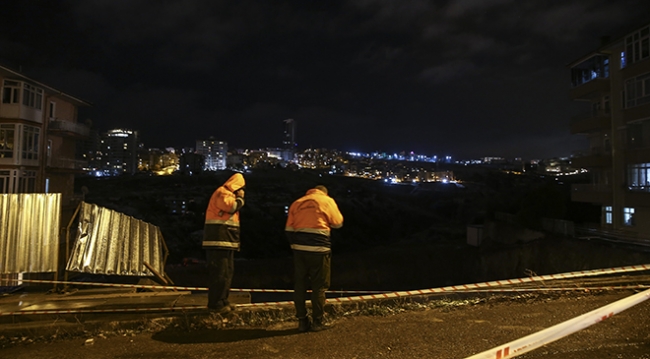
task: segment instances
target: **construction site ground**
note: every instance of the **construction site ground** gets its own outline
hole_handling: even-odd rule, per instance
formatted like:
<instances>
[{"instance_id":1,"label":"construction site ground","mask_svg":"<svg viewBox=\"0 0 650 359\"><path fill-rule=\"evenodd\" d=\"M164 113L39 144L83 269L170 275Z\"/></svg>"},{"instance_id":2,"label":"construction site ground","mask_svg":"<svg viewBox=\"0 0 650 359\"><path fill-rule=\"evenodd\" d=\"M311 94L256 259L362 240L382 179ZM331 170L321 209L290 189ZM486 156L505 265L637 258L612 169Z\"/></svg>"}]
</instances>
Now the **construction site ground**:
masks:
<instances>
[{"instance_id":1,"label":"construction site ground","mask_svg":"<svg viewBox=\"0 0 650 359\"><path fill-rule=\"evenodd\" d=\"M110 288L84 289L62 293L23 289L0 296L0 354L5 358L311 358L464 358L543 330L639 292L650 280L646 275L620 275L601 278L585 278L518 285L519 292L459 292L327 304L327 317L334 327L322 332L298 333L292 305L244 306L251 301L247 293L233 293L232 300L240 305L234 313L224 316L206 311L206 294L187 291L146 291ZM520 356L524 358L650 358L650 302L642 302L608 319ZM36 310L47 310L49 314L5 314L18 312L31 313ZM148 310L154 308L185 308L195 306L192 310ZM629 289L610 289L626 285Z\"/></svg>"}]
</instances>

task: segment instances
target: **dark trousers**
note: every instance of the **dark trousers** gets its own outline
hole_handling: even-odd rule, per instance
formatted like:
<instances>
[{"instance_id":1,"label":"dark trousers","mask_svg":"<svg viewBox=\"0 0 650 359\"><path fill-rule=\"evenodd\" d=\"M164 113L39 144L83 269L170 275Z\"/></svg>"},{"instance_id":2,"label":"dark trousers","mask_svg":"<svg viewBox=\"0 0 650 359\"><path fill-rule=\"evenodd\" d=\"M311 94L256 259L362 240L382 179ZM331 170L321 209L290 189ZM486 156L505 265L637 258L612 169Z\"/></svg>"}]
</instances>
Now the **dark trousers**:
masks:
<instances>
[{"instance_id":1,"label":"dark trousers","mask_svg":"<svg viewBox=\"0 0 650 359\"><path fill-rule=\"evenodd\" d=\"M234 272L234 251L225 249L206 249L206 257L209 277L208 304L208 308L218 310L230 304L228 298Z\"/></svg>"},{"instance_id":2,"label":"dark trousers","mask_svg":"<svg viewBox=\"0 0 650 359\"><path fill-rule=\"evenodd\" d=\"M331 253L319 253L293 250L294 262L294 276L295 280L294 289L294 303L296 310L296 317L303 318L307 316L306 302L308 286L312 289L311 297L312 313L312 318L314 322L322 322L326 297L325 293L329 288L330 283Z\"/></svg>"}]
</instances>

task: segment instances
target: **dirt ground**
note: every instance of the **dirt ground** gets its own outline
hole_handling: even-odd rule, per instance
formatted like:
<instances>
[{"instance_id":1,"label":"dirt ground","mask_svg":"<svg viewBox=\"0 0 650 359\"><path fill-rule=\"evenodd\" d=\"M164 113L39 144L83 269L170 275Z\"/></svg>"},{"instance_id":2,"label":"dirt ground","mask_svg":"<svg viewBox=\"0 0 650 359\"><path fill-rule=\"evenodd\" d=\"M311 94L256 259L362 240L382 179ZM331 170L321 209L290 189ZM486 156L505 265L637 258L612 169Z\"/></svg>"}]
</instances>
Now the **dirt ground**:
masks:
<instances>
[{"instance_id":1,"label":"dirt ground","mask_svg":"<svg viewBox=\"0 0 650 359\"><path fill-rule=\"evenodd\" d=\"M362 312L347 311L335 319L333 328L322 332L297 333L295 320L288 320L257 327L242 327L227 329L201 329L191 330L167 329L155 331L94 334L84 337L11 345L0 350L1 357L21 359L58 358L157 358L296 358L464 358L526 336L634 294L633 291L582 292L509 295L492 296L473 301L465 301L463 305L431 306L414 304L388 311L380 307ZM523 355L518 358L571 358L582 359L605 358L629 358L650 359L650 302L646 301L601 322Z\"/></svg>"}]
</instances>

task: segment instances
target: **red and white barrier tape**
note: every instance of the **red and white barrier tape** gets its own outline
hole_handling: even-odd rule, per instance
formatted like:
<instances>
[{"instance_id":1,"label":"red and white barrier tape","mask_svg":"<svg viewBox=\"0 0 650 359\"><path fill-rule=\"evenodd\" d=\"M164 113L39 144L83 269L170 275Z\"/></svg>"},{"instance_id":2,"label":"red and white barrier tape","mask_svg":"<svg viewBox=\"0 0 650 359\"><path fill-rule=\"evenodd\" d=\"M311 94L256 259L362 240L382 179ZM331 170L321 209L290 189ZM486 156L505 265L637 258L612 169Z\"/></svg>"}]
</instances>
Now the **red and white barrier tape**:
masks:
<instances>
[{"instance_id":1,"label":"red and white barrier tape","mask_svg":"<svg viewBox=\"0 0 650 359\"><path fill-rule=\"evenodd\" d=\"M621 312L650 298L650 290L646 290L597 309L554 326L519 339L474 355L465 359L501 359L512 358L530 351L557 340L609 318Z\"/></svg>"},{"instance_id":2,"label":"red and white barrier tape","mask_svg":"<svg viewBox=\"0 0 650 359\"><path fill-rule=\"evenodd\" d=\"M630 266L555 274L477 283L418 290L391 292L381 292L374 294L351 297L328 298L326 302L331 303L336 302L340 303L376 299L386 299L440 293L446 293L466 291L507 291L508 288L494 288L499 286L528 283L547 280L566 279L580 277L593 276L650 270L650 265L644 265ZM61 281L55 283L69 284L86 284L90 285L137 288L166 289L205 290L208 288L143 285L114 284L104 283L69 282ZM241 307L256 307L294 304L292 301L282 301L280 302L264 302L240 304ZM58 314L57 311L22 311L18 312L0 313L0 316L19 314ZM98 313L105 312L104 310L71 310L64 313ZM293 292L290 290L279 290L253 289L245 291L280 292ZM39 283L54 283L56 281L38 280L22 280ZM179 310L178 308L152 308L151 311L170 310ZM179 307L189 309L203 309L207 307ZM129 309L113 309L112 312L129 311ZM521 291L526 289L512 288ZM548 288L533 290L549 290ZM634 287L625 286L629 289ZM148 311L144 309L139 311Z\"/></svg>"},{"instance_id":3,"label":"red and white barrier tape","mask_svg":"<svg viewBox=\"0 0 650 359\"><path fill-rule=\"evenodd\" d=\"M126 308L104 309L82 309L60 310L30 310L0 313L0 316L17 315L51 314L49 315L62 314L98 313L124 313L147 312L172 311L187 311L201 309L205 310L208 306L184 306L182 307L139 308Z\"/></svg>"},{"instance_id":4,"label":"red and white barrier tape","mask_svg":"<svg viewBox=\"0 0 650 359\"><path fill-rule=\"evenodd\" d=\"M465 290L476 288L484 288L549 280L567 279L571 278L623 273L650 270L650 264L645 264L641 265L617 267L612 268L569 272L557 274L535 276L513 279L501 280L479 283L454 286L449 286L441 288L424 290L401 292L371 291L348 290L334 291L328 291L328 293L345 293L360 294L364 293L379 294L408 293L407 295L427 294L439 292ZM24 279L22 281L28 283L67 284L107 287L150 289L186 290L193 291L206 291L209 289L205 287L171 286L149 285L123 284L84 282L42 280ZM289 293L294 290L273 289L238 289L234 288L230 291L237 292L256 292L279 293ZM367 298L370 299L378 299L376 298Z\"/></svg>"},{"instance_id":5,"label":"red and white barrier tape","mask_svg":"<svg viewBox=\"0 0 650 359\"><path fill-rule=\"evenodd\" d=\"M564 279L580 277L603 275L637 271L650 270L650 265L633 266L619 267L586 271L581 271L521 278L486 282L473 284L466 284L462 285L428 289L375 294L352 297L335 298L327 299L328 302L342 302L375 299L385 299L427 294L442 293L480 289L492 288L507 285L529 283L538 281Z\"/></svg>"},{"instance_id":6,"label":"red and white barrier tape","mask_svg":"<svg viewBox=\"0 0 650 359\"><path fill-rule=\"evenodd\" d=\"M137 308L95 309L52 310L27 310L12 312L0 312L0 316L17 315L44 314L65 314L88 313L106 313L162 311L177 311L206 310L208 306L184 306L182 307ZM586 287L547 288L506 288L474 289L462 290L462 292L523 292L546 291L581 291L604 290L619 290L642 289L649 288L645 285L631 285L629 286ZM279 301L275 302L262 302L237 304L236 307L265 307L287 305L293 305L293 301ZM335 298L327 299L327 302L334 302L353 301L354 298L361 298L359 297L346 297L344 298Z\"/></svg>"},{"instance_id":7,"label":"red and white barrier tape","mask_svg":"<svg viewBox=\"0 0 650 359\"><path fill-rule=\"evenodd\" d=\"M168 286L154 285L124 284L109 283L89 282L63 281L45 280L23 279L22 282L30 283L53 284L80 285L89 286L123 288L148 289L161 289L174 290L197 291L208 291L207 287ZM286 289L241 289L233 288L229 291L236 292L247 292L270 293L292 293L294 290ZM346 294L350 293L354 294L373 293L384 293L388 291L374 291L352 290L331 290L327 293L340 294Z\"/></svg>"},{"instance_id":8,"label":"red and white barrier tape","mask_svg":"<svg viewBox=\"0 0 650 359\"><path fill-rule=\"evenodd\" d=\"M525 288L501 288L479 289L471 289L460 291L463 292L481 293L508 292L535 292L558 291L582 291L615 290L649 289L650 287L649 285L625 285L623 286L612 286L590 287L547 287Z\"/></svg>"}]
</instances>

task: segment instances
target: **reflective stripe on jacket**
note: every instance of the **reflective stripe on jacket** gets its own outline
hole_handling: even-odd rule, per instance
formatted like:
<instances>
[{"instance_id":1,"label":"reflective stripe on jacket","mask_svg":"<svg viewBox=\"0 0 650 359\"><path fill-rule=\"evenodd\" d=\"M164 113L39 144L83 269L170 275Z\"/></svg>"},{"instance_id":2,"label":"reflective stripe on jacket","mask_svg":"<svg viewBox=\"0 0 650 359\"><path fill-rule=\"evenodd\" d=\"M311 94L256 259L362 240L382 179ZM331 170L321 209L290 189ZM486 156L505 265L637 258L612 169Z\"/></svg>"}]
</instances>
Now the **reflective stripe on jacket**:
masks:
<instances>
[{"instance_id":1,"label":"reflective stripe on jacket","mask_svg":"<svg viewBox=\"0 0 650 359\"><path fill-rule=\"evenodd\" d=\"M239 209L244 205L244 199L236 197L235 192L245 186L245 182L243 177L239 172L232 176L220 187L214 192L210 199L206 213L203 242L202 244L204 248L239 249L240 235Z\"/></svg>"},{"instance_id":2,"label":"reflective stripe on jacket","mask_svg":"<svg viewBox=\"0 0 650 359\"><path fill-rule=\"evenodd\" d=\"M329 252L331 247L330 238L330 228L340 228L343 224L343 217L335 201L325 193L315 188L307 191L306 195L292 203L289 210L288 217L285 228L285 232L291 244L291 248L295 250L314 252Z\"/></svg>"}]
</instances>

